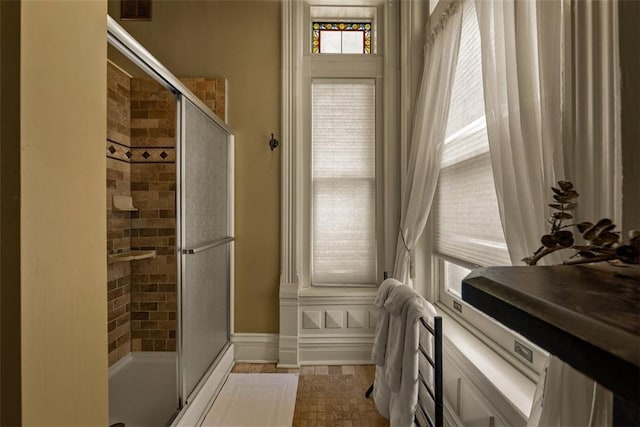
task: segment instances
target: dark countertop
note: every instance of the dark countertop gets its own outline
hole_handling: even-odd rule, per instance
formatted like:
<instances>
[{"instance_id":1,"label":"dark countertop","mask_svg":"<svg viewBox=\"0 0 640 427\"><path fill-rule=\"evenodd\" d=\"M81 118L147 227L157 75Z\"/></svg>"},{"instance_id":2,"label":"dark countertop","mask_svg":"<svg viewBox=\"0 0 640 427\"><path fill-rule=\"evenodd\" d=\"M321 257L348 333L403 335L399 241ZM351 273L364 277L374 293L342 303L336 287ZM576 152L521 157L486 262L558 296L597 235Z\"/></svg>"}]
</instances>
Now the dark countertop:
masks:
<instances>
[{"instance_id":1,"label":"dark countertop","mask_svg":"<svg viewBox=\"0 0 640 427\"><path fill-rule=\"evenodd\" d=\"M637 266L612 268L595 264L591 266L553 266L491 267L476 269L462 281L462 299L509 327L624 398L637 403L640 399L640 271Z\"/></svg>"}]
</instances>

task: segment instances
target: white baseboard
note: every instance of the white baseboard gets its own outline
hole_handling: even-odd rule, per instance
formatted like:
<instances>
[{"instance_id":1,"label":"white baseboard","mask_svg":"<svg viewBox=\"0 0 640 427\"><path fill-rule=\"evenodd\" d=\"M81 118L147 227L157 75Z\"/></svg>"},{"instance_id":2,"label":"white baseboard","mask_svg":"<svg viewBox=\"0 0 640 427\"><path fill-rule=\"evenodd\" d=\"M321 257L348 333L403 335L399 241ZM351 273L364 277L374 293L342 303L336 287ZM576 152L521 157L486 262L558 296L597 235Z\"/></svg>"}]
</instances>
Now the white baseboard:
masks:
<instances>
[{"instance_id":1,"label":"white baseboard","mask_svg":"<svg viewBox=\"0 0 640 427\"><path fill-rule=\"evenodd\" d=\"M373 336L320 336L316 335L311 337L300 337L299 352L300 350L300 365L330 365L353 364L372 364L371 355L373 343Z\"/></svg>"},{"instance_id":2,"label":"white baseboard","mask_svg":"<svg viewBox=\"0 0 640 427\"><path fill-rule=\"evenodd\" d=\"M300 365L329 365L352 364L371 364L371 353L373 342L373 336L336 336L323 334L298 338ZM271 363L278 362L278 367L299 367L299 365L280 360L279 338L278 334L263 334L237 333L232 336L231 340L235 348L234 356L235 362L256 363Z\"/></svg>"},{"instance_id":3,"label":"white baseboard","mask_svg":"<svg viewBox=\"0 0 640 427\"><path fill-rule=\"evenodd\" d=\"M234 344L235 350L234 358L236 362L269 363L274 363L278 361L279 343L279 338L278 334L263 334L241 333L235 333L231 338L231 342Z\"/></svg>"}]
</instances>

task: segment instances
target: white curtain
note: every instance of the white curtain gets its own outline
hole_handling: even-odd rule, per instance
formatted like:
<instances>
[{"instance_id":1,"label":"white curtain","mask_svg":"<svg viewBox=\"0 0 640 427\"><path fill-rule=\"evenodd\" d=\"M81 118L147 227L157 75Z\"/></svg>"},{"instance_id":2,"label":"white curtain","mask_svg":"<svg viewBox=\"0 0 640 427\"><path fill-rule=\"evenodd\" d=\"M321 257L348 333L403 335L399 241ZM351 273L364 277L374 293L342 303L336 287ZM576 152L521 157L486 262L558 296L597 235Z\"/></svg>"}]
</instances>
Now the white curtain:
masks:
<instances>
[{"instance_id":1,"label":"white curtain","mask_svg":"<svg viewBox=\"0 0 640 427\"><path fill-rule=\"evenodd\" d=\"M605 217L612 219L615 224L622 227L622 168L620 122L620 69L618 25L618 1L582 0L573 3L572 53L573 57L573 69L569 71L572 79L570 98L570 104L575 106L568 122L570 135L565 152L567 156L567 176L573 180L580 194L576 213L578 221L594 222Z\"/></svg>"},{"instance_id":2,"label":"white curtain","mask_svg":"<svg viewBox=\"0 0 640 427\"><path fill-rule=\"evenodd\" d=\"M576 15L572 22L567 1L543 2L504 0L487 1L476 0L482 47L483 75L490 152L501 218L512 262L518 264L540 246L540 237L547 229L549 187L561 179L573 180L581 194L579 201L585 211L595 209L593 198L582 198L586 193L597 194L603 185L592 181L581 189L588 175L606 176L605 183L617 183L609 164L615 164L617 123L615 119L615 93L617 86L614 71L617 57L602 57L616 52L617 35L614 13L598 13L597 9L615 9L615 2L576 2ZM529 422L529 426L606 425L611 423L611 394L552 355L539 383ZM615 215L615 197L607 193L606 201L596 196L599 204L610 204ZM572 37L584 37L574 45L570 44ZM594 84L597 79L603 86Z\"/></svg>"},{"instance_id":3,"label":"white curtain","mask_svg":"<svg viewBox=\"0 0 640 427\"><path fill-rule=\"evenodd\" d=\"M494 1L477 0L476 5L480 30L483 72L483 81L490 153L500 213L511 260L514 265L522 264L521 259L529 255L540 246L540 238L545 230L550 186L563 177L562 142L561 128L547 119L559 116L559 105L555 93L544 90L545 100L541 99L539 64L544 64L546 69L547 62L539 61L536 21L536 2ZM553 58L558 53L554 51L546 58L551 65L559 66ZM543 167L548 159L556 159L553 167ZM556 86L557 73L549 78ZM553 32L555 25L549 25Z\"/></svg>"},{"instance_id":4,"label":"white curtain","mask_svg":"<svg viewBox=\"0 0 640 427\"><path fill-rule=\"evenodd\" d=\"M425 58L415 110L405 188L402 200L402 210L393 277L404 283L408 283L413 274L413 250L425 226L430 210L437 182L449 107L449 102L454 73L458 55L462 17L462 0L453 0L436 23L430 27L430 31L425 48Z\"/></svg>"}]
</instances>

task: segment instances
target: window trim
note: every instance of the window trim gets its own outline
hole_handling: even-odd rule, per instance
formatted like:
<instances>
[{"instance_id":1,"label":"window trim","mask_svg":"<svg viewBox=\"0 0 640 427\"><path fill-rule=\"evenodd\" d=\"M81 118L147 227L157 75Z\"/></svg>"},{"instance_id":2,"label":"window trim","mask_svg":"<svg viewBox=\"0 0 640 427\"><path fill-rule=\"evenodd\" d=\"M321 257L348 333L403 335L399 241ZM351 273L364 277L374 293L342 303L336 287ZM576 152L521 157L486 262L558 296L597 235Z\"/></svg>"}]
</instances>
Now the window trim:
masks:
<instances>
[{"instance_id":1,"label":"window trim","mask_svg":"<svg viewBox=\"0 0 640 427\"><path fill-rule=\"evenodd\" d=\"M451 256L437 253L434 247L434 240L436 233L436 218L434 206L432 208L425 231L428 235L423 244L425 245L421 260L425 263L425 279L429 280L430 291L437 308L447 313L454 321L462 326L489 348L523 374L533 381L537 381L539 375L548 356L546 352L515 332L508 329L488 316L473 307L456 295L445 288L444 273L444 263L449 262L467 269L473 269L481 266L469 261L461 260ZM524 344L533 351L533 362L530 362L514 351L515 341ZM439 1L433 14L437 16L438 10L448 2ZM475 128L472 121L456 133L469 131L468 127ZM453 134L449 138L460 135Z\"/></svg>"},{"instance_id":2,"label":"window trim","mask_svg":"<svg viewBox=\"0 0 640 427\"><path fill-rule=\"evenodd\" d=\"M303 199L303 230L301 237L303 241L301 288L305 289L314 287L333 288L337 289L355 287L362 287L366 288L375 287L382 281L385 261L384 224L384 159L384 128L383 115L384 79L381 72L382 58L376 55L321 55L311 54L309 71L303 83L304 89L304 96L303 103L306 108L304 115L304 143L301 147L305 167L302 168L303 185L305 189ZM311 177L312 147L312 128L311 123L312 111L311 98L312 84L313 80L334 80L338 81L359 80L374 80L375 90L375 175L376 190L375 197L376 250L376 283L366 284L347 283L341 284L312 284L312 205L313 183Z\"/></svg>"},{"instance_id":3,"label":"window trim","mask_svg":"<svg viewBox=\"0 0 640 427\"><path fill-rule=\"evenodd\" d=\"M341 307L352 305L363 308L372 304L377 288L333 287L310 287L308 280L308 269L303 261L309 257L309 248L304 241L305 223L308 216L308 182L303 174L308 160L302 146L306 137L305 121L309 114L307 99L310 94L305 85L311 75L311 62L316 61L329 75L334 55L312 55L310 47L311 32L308 23L311 9L321 6L335 6L328 0L282 1L281 29L282 33L281 158L282 173L281 186L281 269L279 293L280 335L278 354L280 366L298 366L304 351L301 346L305 332L302 328L303 312L313 306ZM378 80L380 92L375 95L384 105L377 112L382 129L378 155L383 178L379 180L384 197L379 199L382 227L377 234L380 257L379 271L389 271L393 268L400 214L401 161L404 157L402 112L408 107L399 76L407 74L397 66L404 51L396 49L405 47L413 31L422 33L422 26L416 26L414 18L406 20L412 25L399 27L401 12L409 7L415 12L424 8L403 3L375 0L347 0L340 3L340 8L361 8L368 5L376 14L376 35L373 53L368 55L341 55L346 59L361 58L373 65L373 76ZM344 329L345 336L357 335L359 329ZM414 44L416 52L422 52L422 42Z\"/></svg>"},{"instance_id":4,"label":"window trim","mask_svg":"<svg viewBox=\"0 0 640 427\"><path fill-rule=\"evenodd\" d=\"M446 290L444 280L444 260L448 261L465 268L476 268L481 267L467 262L438 254L431 249L426 261L430 264L431 274L431 281L436 305L439 309L443 309L452 318L527 377L533 381L537 381L548 355L546 351L531 342L524 337L494 320L490 317L476 309L461 298ZM525 345L533 351L533 362L529 362L514 350L515 340ZM430 219L430 227L434 227L434 221Z\"/></svg>"},{"instance_id":5,"label":"window trim","mask_svg":"<svg viewBox=\"0 0 640 427\"><path fill-rule=\"evenodd\" d=\"M390 132L397 133L394 127L396 122L390 118L388 113L394 114L392 108L387 111L385 101L390 96L388 92L393 86L392 79L398 78L395 74L387 72L389 58L385 58L383 46L385 36L382 22L386 16L380 6L352 7L323 7L306 4L304 8L303 24L305 37L302 44L302 79L300 83L300 92L301 118L300 122L301 140L305 142L300 145L299 182L303 190L299 196L301 202L299 219L301 222L298 235L300 247L298 276L300 292L320 287L328 292L340 293L342 289L375 288L383 279L385 267L394 256L388 253L391 247L395 250L395 242L390 246L387 241L387 228L391 226L393 219L388 217L388 190L391 177L387 176L389 170L385 156L389 149L388 136ZM340 80L359 79L375 79L376 125L376 144L375 149L376 167L376 283L368 284L312 284L311 200L312 194L311 167L311 97L312 83L314 79ZM353 18L372 20L372 36L372 54L313 54L311 47L311 26L313 21L321 19L334 21L339 19L329 13L340 9L348 12L339 18L346 21ZM369 11L363 14L357 14L353 11ZM397 136L392 143L397 144ZM396 232L391 233L395 238Z\"/></svg>"},{"instance_id":6,"label":"window trim","mask_svg":"<svg viewBox=\"0 0 640 427\"><path fill-rule=\"evenodd\" d=\"M382 48L383 41L381 25L382 20L378 17L384 17L384 14L379 6L372 5L360 6L351 5L339 6L327 6L306 4L304 24L306 29L303 34L305 39L303 45L306 49L303 54L309 54L313 52L313 27L312 29L313 22L343 22L347 23L354 22L369 22L371 25L371 35L370 39L371 43L370 53L354 54L344 54L347 55L373 55L382 54ZM332 55L315 53L312 55Z\"/></svg>"},{"instance_id":7,"label":"window trim","mask_svg":"<svg viewBox=\"0 0 640 427\"><path fill-rule=\"evenodd\" d=\"M309 138L305 146L309 151L309 161L308 166L309 184L308 188L309 198L309 227L307 231L309 250L308 266L309 270L309 287L337 288L350 287L362 288L376 287L380 280L381 273L380 268L381 260L379 246L380 223L382 216L380 209L380 200L383 196L380 182L382 178L380 169L381 153L380 111L381 106L379 81L374 77L363 77L349 78L337 77L333 78L321 77L310 77L309 82ZM313 194L314 194L312 173L313 167L312 148L312 119L313 109L311 92L314 82L323 83L333 82L338 83L363 82L372 85L374 89L375 116L374 121L375 128L374 139L374 148L375 174L374 178L375 188L374 214L376 255L375 263L376 283L313 283L313 213Z\"/></svg>"},{"instance_id":8,"label":"window trim","mask_svg":"<svg viewBox=\"0 0 640 427\"><path fill-rule=\"evenodd\" d=\"M363 40L362 43L363 52L339 52L343 55L352 54L363 54L368 55L373 52L373 36L375 33L371 20L360 19L332 20L313 18L311 20L312 42L311 49L313 54L327 54L327 52L322 52L322 35L323 31L338 32L341 34L341 43L345 32L361 32ZM341 24L353 25L353 24L366 26L362 29L355 29L351 28L341 29L339 28L335 29L331 28L327 29L321 28L316 28L316 25L320 26L327 25L338 26ZM317 32L318 50L316 53L315 48L315 44L313 43L316 39L315 33ZM366 44L367 36L369 42L368 49ZM368 24L369 28L365 28Z\"/></svg>"}]
</instances>

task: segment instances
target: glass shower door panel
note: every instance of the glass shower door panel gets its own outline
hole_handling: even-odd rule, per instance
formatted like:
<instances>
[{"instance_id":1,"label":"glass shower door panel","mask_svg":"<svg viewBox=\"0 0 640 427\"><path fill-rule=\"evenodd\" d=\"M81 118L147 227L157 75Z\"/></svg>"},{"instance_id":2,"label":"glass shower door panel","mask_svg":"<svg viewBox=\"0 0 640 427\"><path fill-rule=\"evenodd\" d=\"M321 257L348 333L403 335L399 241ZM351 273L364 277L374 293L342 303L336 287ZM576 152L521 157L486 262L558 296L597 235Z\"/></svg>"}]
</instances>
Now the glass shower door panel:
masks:
<instances>
[{"instance_id":1,"label":"glass shower door panel","mask_svg":"<svg viewBox=\"0 0 640 427\"><path fill-rule=\"evenodd\" d=\"M181 110L182 137L180 167L181 171L181 219L180 236L181 258L180 266L181 272L181 315L180 360L182 383L182 399L186 401L229 342L230 320L230 223L229 219L230 205L230 135L211 118L186 99L182 98Z\"/></svg>"},{"instance_id":2,"label":"glass shower door panel","mask_svg":"<svg viewBox=\"0 0 640 427\"><path fill-rule=\"evenodd\" d=\"M194 254L188 255L185 259L184 265L186 282L190 285L184 290L183 299L187 309L183 313L183 321L186 329L184 334L185 362L185 396L189 396L228 341L229 297L229 243Z\"/></svg>"},{"instance_id":3,"label":"glass shower door panel","mask_svg":"<svg viewBox=\"0 0 640 427\"><path fill-rule=\"evenodd\" d=\"M185 166L184 170L185 182L184 190L185 194L185 243L187 247L195 246L229 236L229 136L227 132L196 107L187 101L185 112Z\"/></svg>"}]
</instances>

